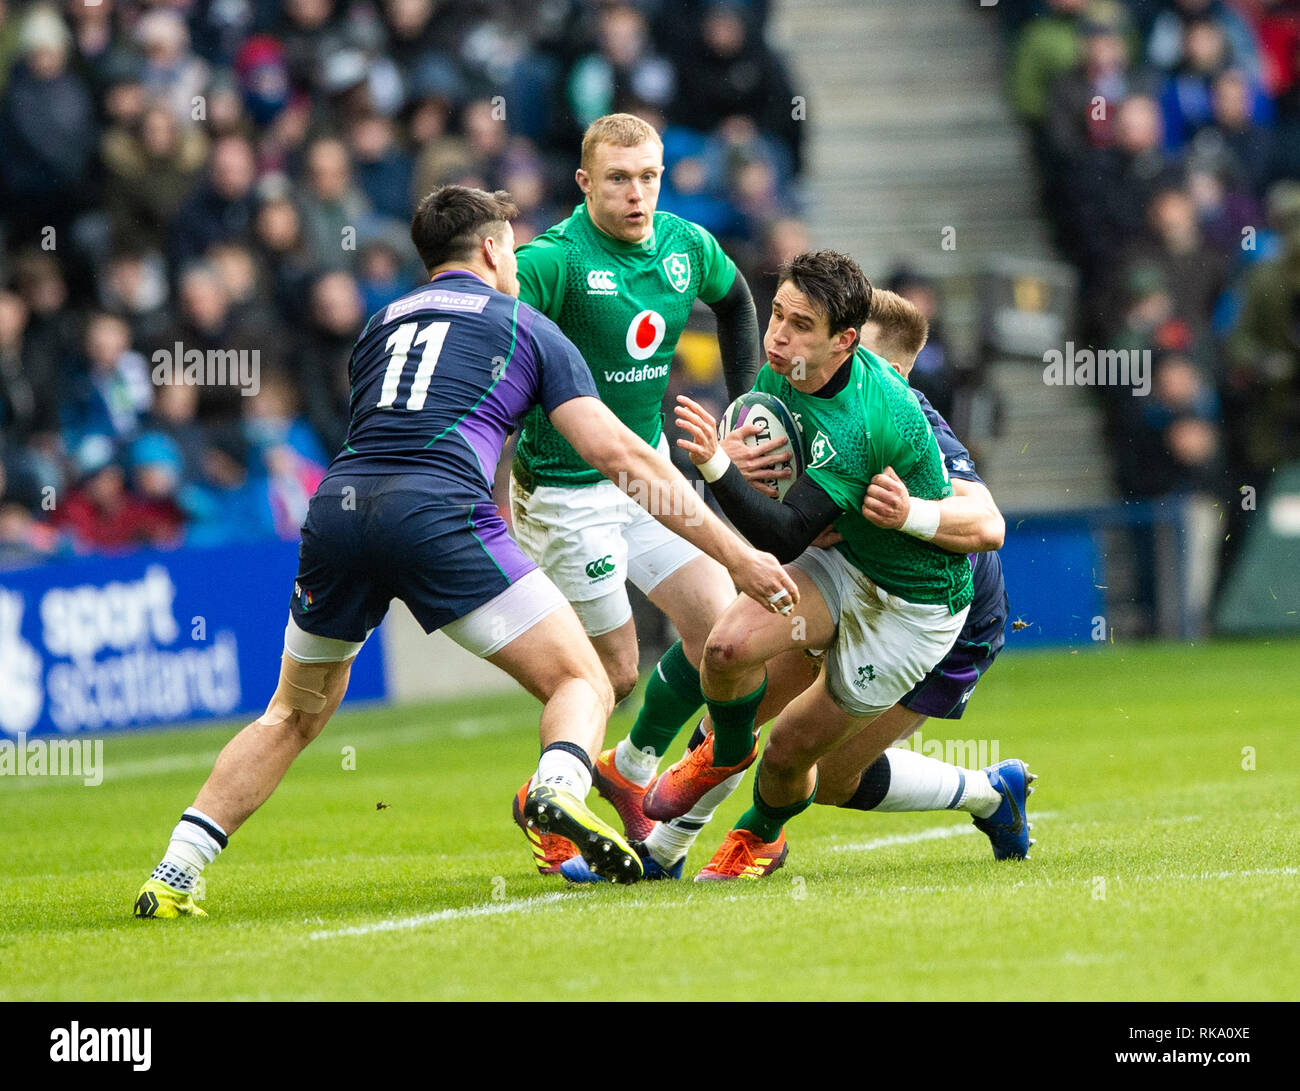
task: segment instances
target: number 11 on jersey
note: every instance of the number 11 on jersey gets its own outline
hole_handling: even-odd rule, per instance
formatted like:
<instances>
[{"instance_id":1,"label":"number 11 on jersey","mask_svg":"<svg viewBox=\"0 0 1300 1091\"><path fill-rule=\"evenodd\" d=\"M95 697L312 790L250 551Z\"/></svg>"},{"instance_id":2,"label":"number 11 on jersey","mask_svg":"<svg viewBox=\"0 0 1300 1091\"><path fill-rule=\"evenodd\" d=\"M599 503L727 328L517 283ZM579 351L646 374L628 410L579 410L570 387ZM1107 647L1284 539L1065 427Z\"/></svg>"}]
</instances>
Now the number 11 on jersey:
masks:
<instances>
[{"instance_id":1,"label":"number 11 on jersey","mask_svg":"<svg viewBox=\"0 0 1300 1091\"><path fill-rule=\"evenodd\" d=\"M417 332L418 322L404 323L391 334L386 343L392 353L385 373L377 408L393 407L407 361L414 347L423 345L405 408L412 411L423 409L431 380L450 325L450 321L434 321Z\"/></svg>"}]
</instances>

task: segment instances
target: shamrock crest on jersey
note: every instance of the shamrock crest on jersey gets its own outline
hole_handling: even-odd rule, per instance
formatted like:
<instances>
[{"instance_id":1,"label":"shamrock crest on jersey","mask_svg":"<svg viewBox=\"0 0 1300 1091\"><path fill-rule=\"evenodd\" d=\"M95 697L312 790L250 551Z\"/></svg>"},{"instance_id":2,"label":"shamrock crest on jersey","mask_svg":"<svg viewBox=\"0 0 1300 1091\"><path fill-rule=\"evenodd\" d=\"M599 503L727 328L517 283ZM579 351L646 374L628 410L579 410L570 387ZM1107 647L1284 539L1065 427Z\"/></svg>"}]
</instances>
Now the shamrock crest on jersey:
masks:
<instances>
[{"instance_id":1,"label":"shamrock crest on jersey","mask_svg":"<svg viewBox=\"0 0 1300 1091\"><path fill-rule=\"evenodd\" d=\"M662 263L671 285L678 293L684 293L690 285L690 262L688 254L678 253L673 253L663 259Z\"/></svg>"},{"instance_id":2,"label":"shamrock crest on jersey","mask_svg":"<svg viewBox=\"0 0 1300 1091\"><path fill-rule=\"evenodd\" d=\"M819 430L812 441L809 448L810 461L809 468L819 468L828 464L837 454L828 436L823 432Z\"/></svg>"}]
</instances>

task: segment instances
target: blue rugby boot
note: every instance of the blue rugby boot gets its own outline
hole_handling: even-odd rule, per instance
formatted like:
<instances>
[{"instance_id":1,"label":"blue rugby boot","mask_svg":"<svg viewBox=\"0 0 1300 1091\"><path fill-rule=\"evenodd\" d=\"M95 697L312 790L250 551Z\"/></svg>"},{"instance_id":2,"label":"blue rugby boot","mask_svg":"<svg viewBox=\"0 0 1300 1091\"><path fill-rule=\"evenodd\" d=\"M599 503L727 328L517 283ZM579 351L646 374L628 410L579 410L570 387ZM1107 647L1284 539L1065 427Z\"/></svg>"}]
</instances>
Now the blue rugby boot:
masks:
<instances>
[{"instance_id":1,"label":"blue rugby boot","mask_svg":"<svg viewBox=\"0 0 1300 1091\"><path fill-rule=\"evenodd\" d=\"M1003 801L999 809L987 818L974 817L974 825L989 837L996 860L1027 859L1030 847L1036 842L1028 836L1032 827L1027 818L1027 798L1034 790L1032 784L1038 775L1030 773L1026 764L1018 759L1010 759L984 769L992 787L1002 795Z\"/></svg>"}]
</instances>

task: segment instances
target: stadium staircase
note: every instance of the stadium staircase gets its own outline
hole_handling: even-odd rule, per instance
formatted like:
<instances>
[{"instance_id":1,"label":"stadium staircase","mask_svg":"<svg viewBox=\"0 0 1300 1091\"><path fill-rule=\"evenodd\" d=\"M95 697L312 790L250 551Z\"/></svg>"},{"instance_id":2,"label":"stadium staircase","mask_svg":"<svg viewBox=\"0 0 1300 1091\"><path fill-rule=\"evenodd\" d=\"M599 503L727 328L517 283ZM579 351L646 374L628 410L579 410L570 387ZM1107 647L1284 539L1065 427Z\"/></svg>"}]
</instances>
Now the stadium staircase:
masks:
<instances>
[{"instance_id":1,"label":"stadium staircase","mask_svg":"<svg viewBox=\"0 0 1300 1091\"><path fill-rule=\"evenodd\" d=\"M1055 258L1038 201L1030 152L1002 91L1002 48L994 18L963 0L778 0L770 29L771 43L789 58L797 91L806 88L809 141L805 211L815 244L851 251L871 277L882 277L901 261L945 281L945 322L959 355L969 359L977 350L979 319L976 276L996 254L1049 262ZM1001 404L1000 436L981 446L981 469L1007 512L1082 506L1114 498L1098 414L1086 389L1045 387L1041 364L992 358L987 377ZM944 228L955 228L955 248L944 249Z\"/></svg>"}]
</instances>

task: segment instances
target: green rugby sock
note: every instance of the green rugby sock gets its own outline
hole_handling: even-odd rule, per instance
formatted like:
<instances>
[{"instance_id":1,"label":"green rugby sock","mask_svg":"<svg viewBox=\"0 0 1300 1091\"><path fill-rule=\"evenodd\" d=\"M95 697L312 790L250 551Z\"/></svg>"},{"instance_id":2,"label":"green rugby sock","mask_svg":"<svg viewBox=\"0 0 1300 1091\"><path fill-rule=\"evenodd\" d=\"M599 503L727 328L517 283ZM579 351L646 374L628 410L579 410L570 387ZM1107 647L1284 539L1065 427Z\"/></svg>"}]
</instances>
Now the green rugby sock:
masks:
<instances>
[{"instance_id":1,"label":"green rugby sock","mask_svg":"<svg viewBox=\"0 0 1300 1091\"><path fill-rule=\"evenodd\" d=\"M646 689L643 703L629 737L632 746L639 752L650 750L659 756L663 756L685 723L692 718L704 702L699 673L684 654L682 643L679 639L661 658L651 675Z\"/></svg>"},{"instance_id":2,"label":"green rugby sock","mask_svg":"<svg viewBox=\"0 0 1300 1091\"><path fill-rule=\"evenodd\" d=\"M729 701L708 700L709 712L713 722L714 740L713 766L726 766L738 764L749 754L754 745L754 731L757 712L766 689L767 679L765 674L762 683L751 693Z\"/></svg>"},{"instance_id":3,"label":"green rugby sock","mask_svg":"<svg viewBox=\"0 0 1300 1091\"><path fill-rule=\"evenodd\" d=\"M754 834L764 842L768 843L776 841L787 821L806 810L814 801L817 789L815 784L812 794L805 799L785 806L772 806L763 800L759 791L758 776L756 772L754 783L752 807L744 813L736 823L736 828L744 829Z\"/></svg>"}]
</instances>

